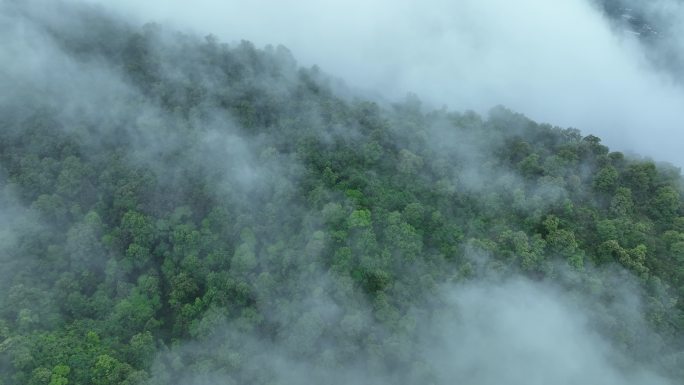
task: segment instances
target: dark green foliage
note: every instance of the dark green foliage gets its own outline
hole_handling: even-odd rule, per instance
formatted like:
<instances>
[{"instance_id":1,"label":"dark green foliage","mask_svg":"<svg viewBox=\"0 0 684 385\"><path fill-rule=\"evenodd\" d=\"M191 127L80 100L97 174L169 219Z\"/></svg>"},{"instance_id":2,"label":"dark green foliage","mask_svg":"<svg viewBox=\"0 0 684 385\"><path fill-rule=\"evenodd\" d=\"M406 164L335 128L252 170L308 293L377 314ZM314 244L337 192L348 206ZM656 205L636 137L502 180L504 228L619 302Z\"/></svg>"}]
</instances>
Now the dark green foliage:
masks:
<instances>
[{"instance_id":1,"label":"dark green foliage","mask_svg":"<svg viewBox=\"0 0 684 385\"><path fill-rule=\"evenodd\" d=\"M0 171L4 186L30 212L22 214L31 225L16 228L9 243L0 247L9 275L0 277L0 370L5 384L132 384L147 380L157 352L170 352L157 361L170 376L219 370L239 383L256 383L268 375L246 365L251 347L241 349L231 333L255 333L321 365L343 365L360 357L371 357L364 365L410 371L413 379L430 377L410 348L410 309L430 300L439 284L467 279L475 274L469 253L488 255L487 267L505 274L524 274L534 279L552 278L558 266L569 266L587 282L595 279L593 267L618 263L639 277L651 306L644 311L672 350L681 349L684 324L684 216L680 171L610 152L594 135L582 138L577 130L540 125L498 106L486 118L471 112L423 111L415 96L391 107L338 97L318 69L298 69L285 47L258 49L246 41L233 47L208 39L168 34L155 25L136 31L108 20L94 27L92 37L48 31L68 56L78 61L101 60L131 90L119 120L94 121L76 116L67 122L83 129L70 128L50 106L15 112L3 109L0 136ZM297 307L305 296L314 302L325 296L342 305L339 313L324 316ZM169 346L192 339L217 344L226 342L208 353L173 351ZM368 317L383 328L367 328ZM0 209L11 205L3 192ZM333 352L324 348L329 342L341 347ZM117 31L111 42L105 30Z\"/></svg>"}]
</instances>

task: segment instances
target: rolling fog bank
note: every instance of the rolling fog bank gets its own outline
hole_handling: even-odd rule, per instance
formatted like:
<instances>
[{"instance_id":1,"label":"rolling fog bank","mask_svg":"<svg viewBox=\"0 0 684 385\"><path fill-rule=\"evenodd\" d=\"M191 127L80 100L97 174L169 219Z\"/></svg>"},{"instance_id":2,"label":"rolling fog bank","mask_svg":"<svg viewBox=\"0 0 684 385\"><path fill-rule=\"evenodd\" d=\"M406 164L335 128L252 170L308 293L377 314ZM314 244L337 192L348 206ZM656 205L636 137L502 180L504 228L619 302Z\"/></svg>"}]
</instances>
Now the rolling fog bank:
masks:
<instances>
[{"instance_id":1,"label":"rolling fog bank","mask_svg":"<svg viewBox=\"0 0 684 385\"><path fill-rule=\"evenodd\" d=\"M496 105L503 104L536 120L593 133L617 149L683 165L678 145L684 119L684 96L676 67L683 45L678 21L683 15L681 4L673 0L647 2L563 0L552 4L541 0L510 2L497 0L423 1L256 1L249 4L233 1L204 0L190 4L179 1L118 2L113 7L128 17L141 23L153 20L203 34L213 33L228 43L246 38L259 46L284 43L305 66L318 65L327 72L370 94L393 100L400 99L411 91L435 108L445 105L458 110L473 109L482 113ZM611 19L603 11L599 3L604 3L644 17L660 33L655 38L643 40L623 25L623 11L617 11Z\"/></svg>"}]
</instances>

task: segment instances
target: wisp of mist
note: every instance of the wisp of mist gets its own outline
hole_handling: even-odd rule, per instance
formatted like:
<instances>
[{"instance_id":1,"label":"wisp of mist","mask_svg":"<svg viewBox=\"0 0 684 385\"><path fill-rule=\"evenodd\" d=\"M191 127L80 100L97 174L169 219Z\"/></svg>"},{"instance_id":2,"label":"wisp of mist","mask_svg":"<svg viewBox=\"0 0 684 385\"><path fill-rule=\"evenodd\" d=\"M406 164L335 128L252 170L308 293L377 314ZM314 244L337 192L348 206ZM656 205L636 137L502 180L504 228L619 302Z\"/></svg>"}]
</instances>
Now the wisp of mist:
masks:
<instances>
[{"instance_id":1,"label":"wisp of mist","mask_svg":"<svg viewBox=\"0 0 684 385\"><path fill-rule=\"evenodd\" d=\"M647 58L643 46L634 34L611 25L596 3L586 0L525 0L513 2L502 0L447 0L297 1L258 0L253 2L202 0L192 2L152 0L143 2L125 0L108 5L142 21L153 20L204 33L214 33L225 41L251 40L257 45L285 44L304 65L318 65L328 73L342 78L351 86L391 100L412 92L435 107L445 105L458 110L473 109L481 112L501 103L534 119L562 126L570 126L603 138L605 143L617 150L637 153L683 166L684 162L679 146L684 122L684 92L670 74L656 69ZM676 21L684 17L684 10L675 0L665 0L646 4L635 3L630 6L648 8L649 12L659 14L668 26L661 34L669 47L683 47Z\"/></svg>"}]
</instances>

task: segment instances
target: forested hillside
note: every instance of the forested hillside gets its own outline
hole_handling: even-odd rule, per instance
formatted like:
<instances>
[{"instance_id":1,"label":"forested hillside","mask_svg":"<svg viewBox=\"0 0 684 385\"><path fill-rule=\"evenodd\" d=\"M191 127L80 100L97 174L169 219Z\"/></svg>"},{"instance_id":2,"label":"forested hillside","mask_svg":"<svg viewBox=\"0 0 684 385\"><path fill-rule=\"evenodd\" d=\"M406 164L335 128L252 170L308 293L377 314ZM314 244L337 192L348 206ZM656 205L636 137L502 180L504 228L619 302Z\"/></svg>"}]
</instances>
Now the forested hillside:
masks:
<instances>
[{"instance_id":1,"label":"forested hillside","mask_svg":"<svg viewBox=\"0 0 684 385\"><path fill-rule=\"evenodd\" d=\"M681 170L649 160L629 158L602 145L599 138L575 129L540 124L499 106L486 115L424 107L415 95L398 104L368 99L349 90L317 68L300 68L286 47L255 48L250 42L230 43L170 31L157 25L131 26L90 7L58 7L61 14L3 3L3 69L0 73L0 361L0 385L131 384L453 383L429 351L445 329L429 328L448 306L449 294L479 284L495 286L515 280L556 288L586 320L587 328L606 343L624 373L642 366L679 384L684 376L684 212ZM627 376L601 383L646 384Z\"/></svg>"}]
</instances>

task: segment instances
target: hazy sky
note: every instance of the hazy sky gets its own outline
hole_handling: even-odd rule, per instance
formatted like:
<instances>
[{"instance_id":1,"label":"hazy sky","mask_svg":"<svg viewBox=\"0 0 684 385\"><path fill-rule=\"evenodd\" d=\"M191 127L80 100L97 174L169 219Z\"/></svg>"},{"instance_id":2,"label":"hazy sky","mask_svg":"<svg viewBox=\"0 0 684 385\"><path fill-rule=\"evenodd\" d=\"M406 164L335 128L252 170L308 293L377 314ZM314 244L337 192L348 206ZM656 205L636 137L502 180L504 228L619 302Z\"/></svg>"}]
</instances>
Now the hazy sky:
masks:
<instances>
[{"instance_id":1,"label":"hazy sky","mask_svg":"<svg viewBox=\"0 0 684 385\"><path fill-rule=\"evenodd\" d=\"M635 151L659 160L668 160L684 166L684 155L680 155L679 146L684 118L684 93L663 74L651 69L634 35L613 31L601 13L586 0L522 0L513 2L505 0L370 0L366 1L316 0L255 0L251 1L221 0L122 0L106 4L142 22L151 20L203 34L213 33L227 43L246 38L258 45L285 44L302 65L318 64L324 71L343 78L349 85L371 90L391 99L402 97L409 91L415 92L425 101L437 107L444 105L458 110L469 109L484 111L497 104L502 104L538 120L562 126L571 126L602 137L605 143L618 150ZM681 7L671 6L668 11L676 16Z\"/></svg>"}]
</instances>

